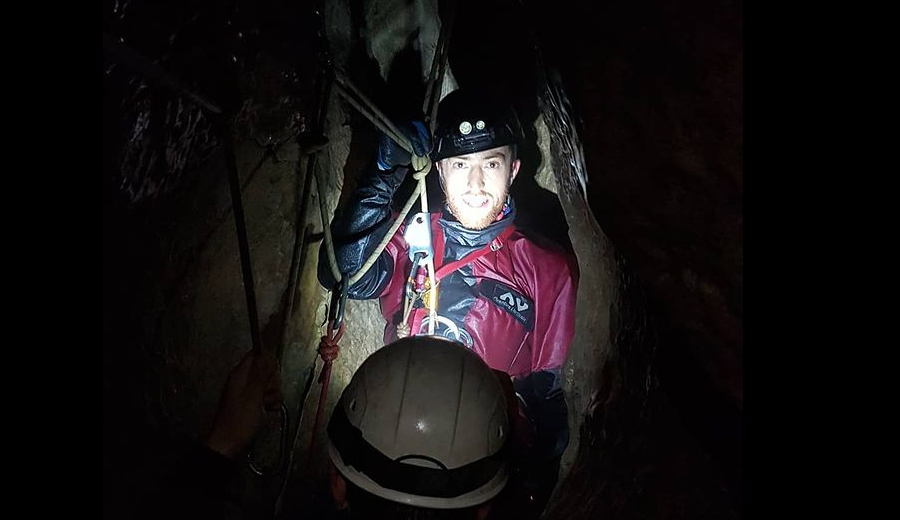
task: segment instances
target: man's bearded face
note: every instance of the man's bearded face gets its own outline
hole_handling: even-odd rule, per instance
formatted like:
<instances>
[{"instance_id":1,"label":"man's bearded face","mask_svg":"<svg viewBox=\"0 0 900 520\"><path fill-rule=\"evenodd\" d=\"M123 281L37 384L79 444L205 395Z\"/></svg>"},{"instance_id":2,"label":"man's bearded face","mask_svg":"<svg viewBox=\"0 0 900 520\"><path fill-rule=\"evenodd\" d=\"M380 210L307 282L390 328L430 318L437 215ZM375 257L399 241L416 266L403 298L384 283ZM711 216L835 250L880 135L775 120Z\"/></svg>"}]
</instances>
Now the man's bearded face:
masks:
<instances>
[{"instance_id":1,"label":"man's bearded face","mask_svg":"<svg viewBox=\"0 0 900 520\"><path fill-rule=\"evenodd\" d=\"M512 158L512 149L509 145L456 157L445 158L437 164L447 202L451 212L464 227L475 230L483 229L495 221L507 198L508 190L519 170L520 161Z\"/></svg>"}]
</instances>

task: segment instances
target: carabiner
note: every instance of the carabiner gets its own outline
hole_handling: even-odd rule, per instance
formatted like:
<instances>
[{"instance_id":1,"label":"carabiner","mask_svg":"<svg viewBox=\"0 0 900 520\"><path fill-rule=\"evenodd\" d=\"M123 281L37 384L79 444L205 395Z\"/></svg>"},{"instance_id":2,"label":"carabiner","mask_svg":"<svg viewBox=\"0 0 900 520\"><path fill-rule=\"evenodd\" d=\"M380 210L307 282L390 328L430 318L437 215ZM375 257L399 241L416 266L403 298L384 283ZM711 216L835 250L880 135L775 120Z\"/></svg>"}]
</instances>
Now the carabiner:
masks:
<instances>
[{"instance_id":1,"label":"carabiner","mask_svg":"<svg viewBox=\"0 0 900 520\"><path fill-rule=\"evenodd\" d=\"M340 282L338 282L332 292L332 296L331 305L329 313L329 322L331 322L331 328L334 332L340 330L344 316L348 294L348 287L349 275L345 273L342 277Z\"/></svg>"}]
</instances>

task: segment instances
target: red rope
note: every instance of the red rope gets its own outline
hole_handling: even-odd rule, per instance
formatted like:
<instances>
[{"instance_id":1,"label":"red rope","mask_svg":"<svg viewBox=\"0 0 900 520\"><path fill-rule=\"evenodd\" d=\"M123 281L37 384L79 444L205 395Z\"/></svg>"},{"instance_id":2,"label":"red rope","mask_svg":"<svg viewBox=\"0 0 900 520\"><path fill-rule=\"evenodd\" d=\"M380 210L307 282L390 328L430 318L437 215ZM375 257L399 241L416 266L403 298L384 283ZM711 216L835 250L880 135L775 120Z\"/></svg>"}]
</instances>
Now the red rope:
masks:
<instances>
[{"instance_id":1,"label":"red rope","mask_svg":"<svg viewBox=\"0 0 900 520\"><path fill-rule=\"evenodd\" d=\"M318 352L324 363L318 380L321 385L319 400L312 431L312 435L306 469L307 476L309 474L317 440L317 436L322 412L325 407L327 399L333 361L337 359L340 349L337 343L341 338L344 332L344 324L342 323L339 329L336 333L332 330L333 322L329 321L326 335L321 337Z\"/></svg>"}]
</instances>

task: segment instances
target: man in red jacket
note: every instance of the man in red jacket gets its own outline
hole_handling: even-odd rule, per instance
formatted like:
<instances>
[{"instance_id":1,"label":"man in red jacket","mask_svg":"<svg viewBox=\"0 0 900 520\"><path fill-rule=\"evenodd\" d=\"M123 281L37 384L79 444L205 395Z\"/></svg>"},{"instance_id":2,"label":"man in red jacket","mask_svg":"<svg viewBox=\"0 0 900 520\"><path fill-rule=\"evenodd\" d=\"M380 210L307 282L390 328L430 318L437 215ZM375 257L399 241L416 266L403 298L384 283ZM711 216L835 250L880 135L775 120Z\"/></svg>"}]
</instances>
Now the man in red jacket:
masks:
<instances>
[{"instance_id":1,"label":"man in red jacket","mask_svg":"<svg viewBox=\"0 0 900 520\"><path fill-rule=\"evenodd\" d=\"M405 130L417 156L431 155L447 201L438 213L413 215L393 237L370 270L347 291L355 299L379 298L386 321L385 344L405 335L432 334L455 339L476 352L492 368L509 374L529 420L534 426L534 445L529 457L527 475L523 484L541 507L554 486L559 460L568 442L567 406L562 388L562 368L574 333L577 268L573 259L559 247L515 227L516 206L508 191L521 169L517 151L521 131L511 107L487 93L459 90L448 95L440 104L433 148L426 127L416 122ZM409 170L411 155L386 136L381 137L376 163L361 176L359 186L331 225L338 267L344 277L354 274L372 253L392 223L391 199ZM336 286L323 248L320 252L319 278L324 287ZM427 263L432 262L437 296L435 305Z\"/></svg>"}]
</instances>

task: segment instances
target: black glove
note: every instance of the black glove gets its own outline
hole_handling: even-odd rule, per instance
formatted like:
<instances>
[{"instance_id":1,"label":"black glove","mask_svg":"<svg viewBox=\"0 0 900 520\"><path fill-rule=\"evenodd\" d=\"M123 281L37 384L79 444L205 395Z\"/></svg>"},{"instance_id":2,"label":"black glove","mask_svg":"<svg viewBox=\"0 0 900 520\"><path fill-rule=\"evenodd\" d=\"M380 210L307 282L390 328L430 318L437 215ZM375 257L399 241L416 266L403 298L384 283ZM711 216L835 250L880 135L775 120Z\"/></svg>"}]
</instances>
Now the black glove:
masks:
<instances>
[{"instance_id":1,"label":"black glove","mask_svg":"<svg viewBox=\"0 0 900 520\"><path fill-rule=\"evenodd\" d=\"M379 140L378 146L377 165L380 170L385 171L401 166L409 165L411 161L411 154L386 135L382 134ZM433 145L430 133L424 124L419 121L414 121L410 124L402 125L400 129L410 142L417 156L425 157L430 153Z\"/></svg>"}]
</instances>

